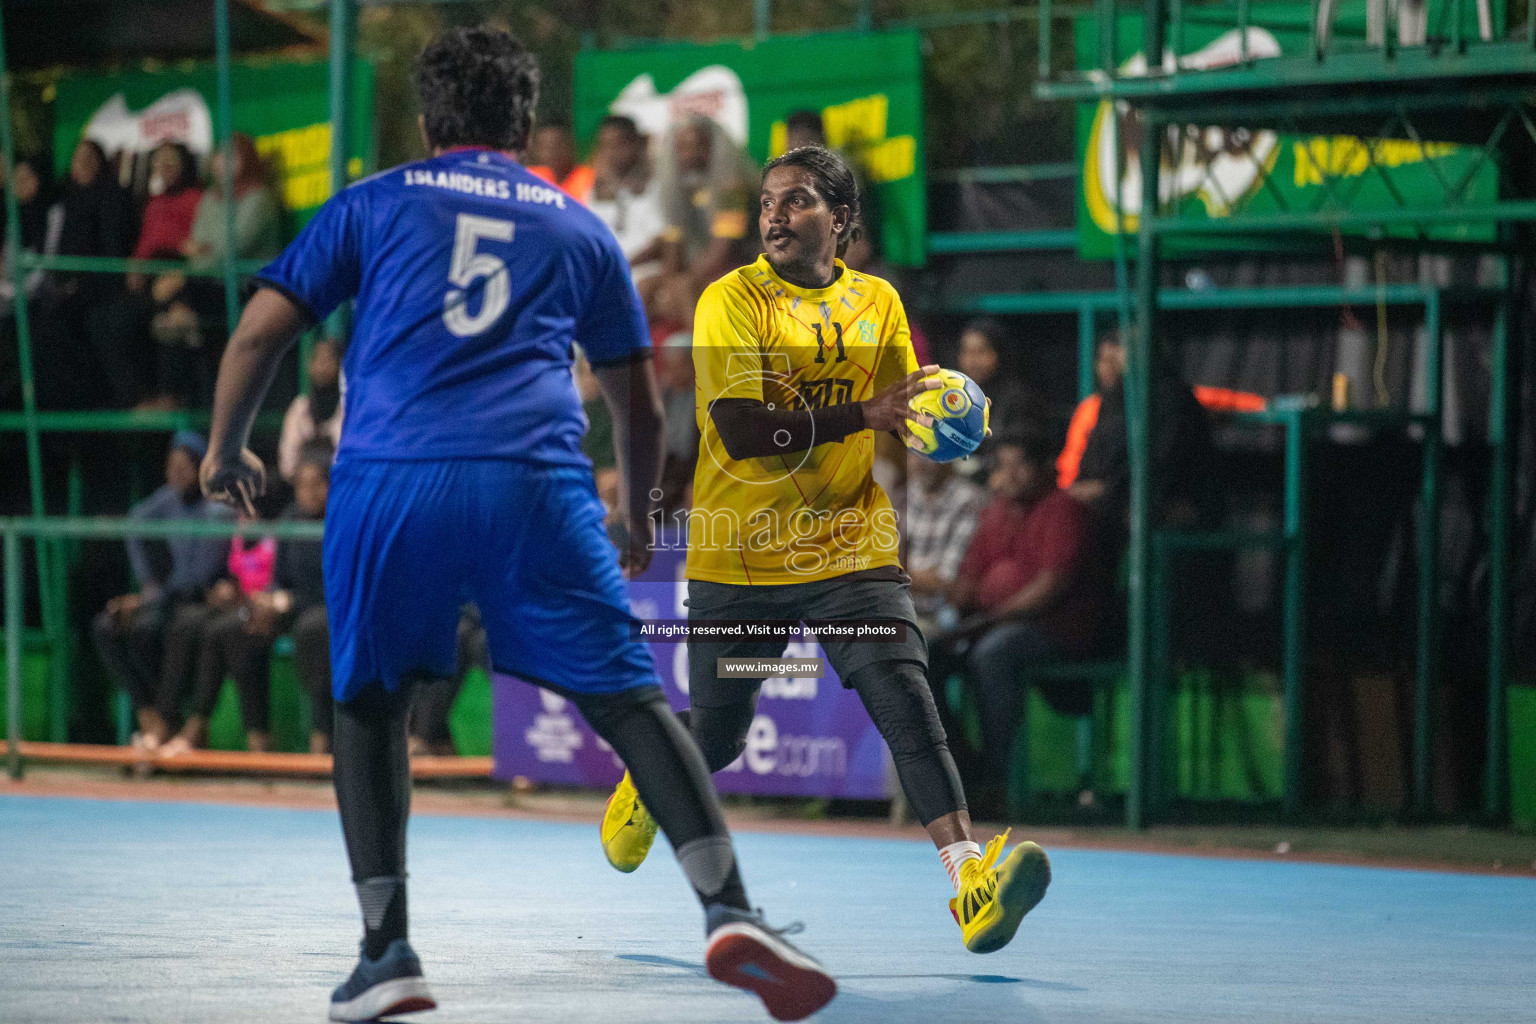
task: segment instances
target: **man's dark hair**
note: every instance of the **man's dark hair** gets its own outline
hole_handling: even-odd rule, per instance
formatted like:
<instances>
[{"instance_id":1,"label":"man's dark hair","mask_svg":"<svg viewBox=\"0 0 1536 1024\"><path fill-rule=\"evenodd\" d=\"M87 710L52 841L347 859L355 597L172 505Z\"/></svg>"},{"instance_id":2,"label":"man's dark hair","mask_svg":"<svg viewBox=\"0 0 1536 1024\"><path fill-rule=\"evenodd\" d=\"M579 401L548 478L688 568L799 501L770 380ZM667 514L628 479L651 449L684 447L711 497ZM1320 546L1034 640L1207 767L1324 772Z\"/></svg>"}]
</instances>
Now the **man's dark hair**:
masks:
<instances>
[{"instance_id":1,"label":"man's dark hair","mask_svg":"<svg viewBox=\"0 0 1536 1024\"><path fill-rule=\"evenodd\" d=\"M992 439L992 443L997 450L1006 447L1018 448L1026 462L1038 468L1050 468L1055 456L1050 440L1044 430L1024 428L1012 430Z\"/></svg>"},{"instance_id":2,"label":"man's dark hair","mask_svg":"<svg viewBox=\"0 0 1536 1024\"><path fill-rule=\"evenodd\" d=\"M822 115L818 111L809 109L801 109L790 112L785 119L786 131L812 131L822 138L826 138Z\"/></svg>"},{"instance_id":3,"label":"man's dark hair","mask_svg":"<svg viewBox=\"0 0 1536 1024\"><path fill-rule=\"evenodd\" d=\"M185 143L178 141L165 141L156 148L168 148L176 154L179 162L179 170L176 180L164 183L165 191L168 193L195 186L197 182L197 159Z\"/></svg>"},{"instance_id":4,"label":"man's dark hair","mask_svg":"<svg viewBox=\"0 0 1536 1024\"><path fill-rule=\"evenodd\" d=\"M1008 326L1001 319L994 317L983 317L967 322L961 333L974 332L986 338L994 350L1000 355L1008 348L1012 333Z\"/></svg>"},{"instance_id":5,"label":"man's dark hair","mask_svg":"<svg viewBox=\"0 0 1536 1024\"><path fill-rule=\"evenodd\" d=\"M1095 349L1106 345L1119 346L1124 345L1120 330L1117 325L1116 327L1107 328L1099 333L1096 339L1095 345Z\"/></svg>"},{"instance_id":6,"label":"man's dark hair","mask_svg":"<svg viewBox=\"0 0 1536 1024\"><path fill-rule=\"evenodd\" d=\"M631 137L637 137L641 134L637 124L633 118L623 115L610 114L603 117L598 125L598 130L611 127L620 129Z\"/></svg>"},{"instance_id":7,"label":"man's dark hair","mask_svg":"<svg viewBox=\"0 0 1536 1024\"><path fill-rule=\"evenodd\" d=\"M507 32L481 27L448 30L429 42L418 61L415 77L427 137L431 147L482 146L517 152L527 145L539 91L539 71L536 58Z\"/></svg>"},{"instance_id":8,"label":"man's dark hair","mask_svg":"<svg viewBox=\"0 0 1536 1024\"><path fill-rule=\"evenodd\" d=\"M860 197L857 182L850 167L842 157L822 146L808 146L792 150L768 162L764 169L764 181L771 171L780 167L797 167L806 170L812 176L815 193L832 209L841 206L848 207L850 214L848 222L838 236L836 254L842 256L856 236L860 226Z\"/></svg>"}]
</instances>

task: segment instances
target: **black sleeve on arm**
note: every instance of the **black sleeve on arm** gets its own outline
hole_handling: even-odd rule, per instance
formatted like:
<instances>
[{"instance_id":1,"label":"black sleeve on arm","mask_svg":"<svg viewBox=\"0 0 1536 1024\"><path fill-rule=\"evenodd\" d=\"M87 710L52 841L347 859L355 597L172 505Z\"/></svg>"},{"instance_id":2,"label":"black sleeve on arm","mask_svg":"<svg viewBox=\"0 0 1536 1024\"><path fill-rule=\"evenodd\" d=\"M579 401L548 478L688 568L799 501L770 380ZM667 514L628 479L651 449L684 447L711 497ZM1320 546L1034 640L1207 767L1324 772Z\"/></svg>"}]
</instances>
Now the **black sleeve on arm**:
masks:
<instances>
[{"instance_id":1,"label":"black sleeve on arm","mask_svg":"<svg viewBox=\"0 0 1536 1024\"><path fill-rule=\"evenodd\" d=\"M653 356L653 349L647 346L633 349L625 355L615 359L588 362L594 368L612 366L620 366L650 360Z\"/></svg>"},{"instance_id":2,"label":"black sleeve on arm","mask_svg":"<svg viewBox=\"0 0 1536 1024\"><path fill-rule=\"evenodd\" d=\"M813 410L799 409L771 409L758 400L742 398L717 399L710 407L711 417L728 455L734 460L790 454L805 451L816 445L838 441L865 428L861 403L846 403Z\"/></svg>"},{"instance_id":3,"label":"black sleeve on arm","mask_svg":"<svg viewBox=\"0 0 1536 1024\"><path fill-rule=\"evenodd\" d=\"M258 276L252 279L247 288L252 295L258 288L268 288L284 296L299 310L305 322L306 327L318 324L321 318L317 317L309 304L284 285L266 278Z\"/></svg>"}]
</instances>

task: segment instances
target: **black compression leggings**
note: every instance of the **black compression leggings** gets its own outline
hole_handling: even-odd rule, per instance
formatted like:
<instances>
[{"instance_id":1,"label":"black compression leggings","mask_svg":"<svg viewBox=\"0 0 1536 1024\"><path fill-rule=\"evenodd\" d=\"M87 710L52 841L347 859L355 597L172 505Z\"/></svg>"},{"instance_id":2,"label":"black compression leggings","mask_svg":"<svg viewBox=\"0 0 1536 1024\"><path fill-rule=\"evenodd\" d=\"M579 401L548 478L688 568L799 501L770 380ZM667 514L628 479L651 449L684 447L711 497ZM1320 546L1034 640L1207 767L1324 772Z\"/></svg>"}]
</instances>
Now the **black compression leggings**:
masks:
<instances>
[{"instance_id":1,"label":"black compression leggings","mask_svg":"<svg viewBox=\"0 0 1536 1024\"><path fill-rule=\"evenodd\" d=\"M967 807L959 776L922 665L909 661L883 661L852 672L846 683L858 693L871 718L891 750L899 778L913 812L925 827L936 819ZM711 772L724 768L743 752L749 727L755 714L756 689L743 688L741 700L717 707L692 707L680 715L690 728Z\"/></svg>"},{"instance_id":2,"label":"black compression leggings","mask_svg":"<svg viewBox=\"0 0 1536 1024\"><path fill-rule=\"evenodd\" d=\"M719 902L742 910L750 909L737 867L718 799L703 758L688 732L657 691L638 699L623 693L575 698L575 703L594 730L609 743L628 768L643 803L671 842L689 879L704 906Z\"/></svg>"},{"instance_id":3,"label":"black compression leggings","mask_svg":"<svg viewBox=\"0 0 1536 1024\"><path fill-rule=\"evenodd\" d=\"M700 754L688 734L658 693L638 697L622 693L575 698L575 704L593 727L628 766L641 798L672 844L702 902L749 909L718 800ZM403 685L394 695L372 686L359 698L335 705L334 780L354 881L405 876L405 842L410 796L406 726L413 685ZM405 901L402 894L398 902L402 921Z\"/></svg>"}]
</instances>

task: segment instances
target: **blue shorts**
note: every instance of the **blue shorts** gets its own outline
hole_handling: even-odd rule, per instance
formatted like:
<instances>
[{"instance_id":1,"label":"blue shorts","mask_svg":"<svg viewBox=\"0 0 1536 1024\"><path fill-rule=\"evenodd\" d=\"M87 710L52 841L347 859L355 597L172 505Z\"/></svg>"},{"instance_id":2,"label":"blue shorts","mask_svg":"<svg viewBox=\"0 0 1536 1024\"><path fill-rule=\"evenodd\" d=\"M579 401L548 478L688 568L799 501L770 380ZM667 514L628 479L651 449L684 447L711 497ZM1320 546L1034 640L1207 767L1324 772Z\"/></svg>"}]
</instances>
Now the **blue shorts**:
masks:
<instances>
[{"instance_id":1,"label":"blue shorts","mask_svg":"<svg viewBox=\"0 0 1536 1024\"><path fill-rule=\"evenodd\" d=\"M577 467L550 467L503 459L388 461L342 459L333 469L324 536L324 569L335 699L348 702L374 683L394 692L404 675L417 671L442 676L453 673L460 604L472 600L479 606L493 666L504 672L572 694L610 693L658 683L649 648L631 639L628 594L590 471Z\"/></svg>"}]
</instances>

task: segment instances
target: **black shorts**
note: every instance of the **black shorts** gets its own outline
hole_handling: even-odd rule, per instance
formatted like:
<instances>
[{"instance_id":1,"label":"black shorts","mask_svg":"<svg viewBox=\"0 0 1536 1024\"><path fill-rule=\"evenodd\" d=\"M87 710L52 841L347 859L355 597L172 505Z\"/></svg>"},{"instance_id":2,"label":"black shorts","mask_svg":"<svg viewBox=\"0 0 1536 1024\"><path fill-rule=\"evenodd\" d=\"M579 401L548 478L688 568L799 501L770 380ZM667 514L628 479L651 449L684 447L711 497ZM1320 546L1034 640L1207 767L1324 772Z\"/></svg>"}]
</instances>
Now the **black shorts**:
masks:
<instances>
[{"instance_id":1,"label":"black shorts","mask_svg":"<svg viewBox=\"0 0 1536 1024\"><path fill-rule=\"evenodd\" d=\"M912 661L927 669L927 647L911 600L909 584L892 580L841 577L786 585L738 585L689 580L688 585L689 620L863 620L896 621L906 625L903 637L890 641L822 640L827 660L844 684L856 671L879 662ZM688 641L690 704L697 707L724 707L740 702L744 690L756 691L762 680L717 678L716 658L772 658L784 655L785 641Z\"/></svg>"}]
</instances>

